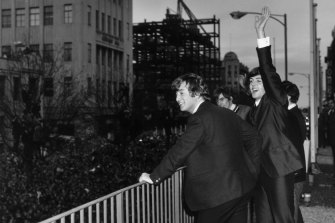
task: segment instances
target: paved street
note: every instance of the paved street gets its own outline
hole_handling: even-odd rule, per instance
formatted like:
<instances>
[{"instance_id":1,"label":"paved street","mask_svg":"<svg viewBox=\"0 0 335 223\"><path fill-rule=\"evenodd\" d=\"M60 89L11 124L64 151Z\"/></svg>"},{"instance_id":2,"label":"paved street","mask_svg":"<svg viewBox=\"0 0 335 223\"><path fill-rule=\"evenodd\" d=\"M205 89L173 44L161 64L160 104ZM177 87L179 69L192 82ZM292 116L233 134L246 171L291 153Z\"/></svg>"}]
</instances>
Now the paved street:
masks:
<instances>
[{"instance_id":1,"label":"paved street","mask_svg":"<svg viewBox=\"0 0 335 223\"><path fill-rule=\"evenodd\" d=\"M305 223L335 223L335 178L332 177L333 170L332 163L332 155L329 147L327 148L322 148L318 149L317 160L318 163L317 168L313 175L313 183L306 182L304 193L311 193L311 200L308 204L304 202L303 197L301 200L301 209L304 219Z\"/></svg>"}]
</instances>

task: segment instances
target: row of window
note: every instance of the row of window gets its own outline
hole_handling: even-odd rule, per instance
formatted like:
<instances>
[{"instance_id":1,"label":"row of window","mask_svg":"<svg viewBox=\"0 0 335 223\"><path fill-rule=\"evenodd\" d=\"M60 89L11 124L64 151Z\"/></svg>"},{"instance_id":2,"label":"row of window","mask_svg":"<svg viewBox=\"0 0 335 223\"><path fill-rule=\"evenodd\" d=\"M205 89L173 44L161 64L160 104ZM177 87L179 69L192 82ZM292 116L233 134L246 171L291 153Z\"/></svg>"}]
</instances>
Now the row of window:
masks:
<instances>
[{"instance_id":1,"label":"row of window","mask_svg":"<svg viewBox=\"0 0 335 223\"><path fill-rule=\"evenodd\" d=\"M104 33L107 33L111 35L118 36L121 40L123 37L122 32L123 28L121 20L117 20L117 18L113 18L109 15L107 15L103 12L100 13L100 11L96 10L95 18L96 26L96 31L100 31ZM88 26L92 26L92 8L89 4L88 6L87 17L88 21L87 22ZM128 31L127 37L129 41L130 29L130 25L131 24L127 23L127 33Z\"/></svg>"},{"instance_id":2,"label":"row of window","mask_svg":"<svg viewBox=\"0 0 335 223\"><path fill-rule=\"evenodd\" d=\"M52 61L54 57L54 53L53 44L44 44L43 47L43 55L44 59L48 61ZM65 42L63 46L63 57L64 61L72 61L72 42ZM5 45L1 47L2 57L9 58L12 56L12 51L13 53L11 46L7 45ZM40 52L40 48L39 44L33 44L29 46L29 51L38 53ZM19 51L19 49L14 49L17 51Z\"/></svg>"},{"instance_id":3,"label":"row of window","mask_svg":"<svg viewBox=\"0 0 335 223\"><path fill-rule=\"evenodd\" d=\"M113 95L117 95L117 91L118 83L115 81L110 81L102 80L100 83L100 79L96 79L96 87L95 91L96 95L99 99L100 102L104 102L107 100L109 108L113 102ZM13 77L13 100L18 101L22 100L21 94L22 90L21 77ZM66 96L71 95L73 88L73 78L70 76L68 76L63 78L63 95ZM54 89L53 78L46 77L48 78L44 78L44 93L49 97L51 97L55 94L53 93ZM0 101L5 97L5 91L6 79L4 75L0 75ZM94 94L93 83L92 78L88 77L87 80L87 92L88 96L92 96ZM38 87L37 88L38 82L37 78L29 78L29 89L34 89L37 91ZM123 89L127 86L123 83L119 84L120 89ZM33 92L31 93L36 94L37 92Z\"/></svg>"},{"instance_id":4,"label":"row of window","mask_svg":"<svg viewBox=\"0 0 335 223\"><path fill-rule=\"evenodd\" d=\"M40 17L40 8L38 7L30 7L29 10L29 25L32 26L38 26L41 24ZM26 9L24 8L17 8L19 9L15 9L15 26L18 27L24 27L27 19L26 16ZM43 15L43 25L53 25L54 19L54 11L53 6L44 6ZM12 27L12 23L11 16L12 10L10 9L3 9L2 12L1 17L2 21L1 24L2 28L8 28ZM63 17L64 15L64 23L67 24L71 24L73 21L73 9L72 4L65 4L63 7L64 12Z\"/></svg>"},{"instance_id":5,"label":"row of window","mask_svg":"<svg viewBox=\"0 0 335 223\"><path fill-rule=\"evenodd\" d=\"M105 32L111 35L117 36L122 39L122 21L115 18L112 20L111 16L104 13L100 13L99 10L96 10L96 30L98 31ZM30 7L29 10L29 26L38 26L41 24L40 13L40 7ZM15 10L15 27L24 27L26 23L26 8L19 8ZM43 15L43 25L53 25L54 21L54 10L53 6L44 6ZM12 28L11 9L3 9L1 16L1 24L2 28ZM73 24L73 8L72 4L65 4L63 10L63 20L65 24ZM88 25L91 26L92 24L92 7L88 4L88 13L87 11ZM130 25L131 24L127 23L128 39L130 34Z\"/></svg>"}]
</instances>

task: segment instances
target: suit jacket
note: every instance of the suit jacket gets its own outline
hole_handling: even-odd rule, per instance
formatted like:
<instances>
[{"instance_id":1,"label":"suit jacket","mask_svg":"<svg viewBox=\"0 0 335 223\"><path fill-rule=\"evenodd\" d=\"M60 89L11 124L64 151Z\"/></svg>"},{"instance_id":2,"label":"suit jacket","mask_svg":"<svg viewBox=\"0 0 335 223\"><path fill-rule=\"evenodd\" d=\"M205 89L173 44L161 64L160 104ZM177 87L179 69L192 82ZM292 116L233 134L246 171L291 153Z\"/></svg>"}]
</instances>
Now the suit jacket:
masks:
<instances>
[{"instance_id":1,"label":"suit jacket","mask_svg":"<svg viewBox=\"0 0 335 223\"><path fill-rule=\"evenodd\" d=\"M251 108L252 107L250 107L246 105L237 105L236 109L233 111L235 112L244 120L246 120L249 112Z\"/></svg>"},{"instance_id":2,"label":"suit jacket","mask_svg":"<svg viewBox=\"0 0 335 223\"><path fill-rule=\"evenodd\" d=\"M262 137L262 148L261 165L268 175L272 177L284 176L285 175L303 167L301 158L297 150L289 138L288 125L287 97L281 86L281 80L272 63L271 54L271 46L257 49L260 67L260 72L264 88L266 93L262 98L258 106L253 108L249 113L248 121L253 125L256 126Z\"/></svg>"},{"instance_id":3,"label":"suit jacket","mask_svg":"<svg viewBox=\"0 0 335 223\"><path fill-rule=\"evenodd\" d=\"M304 141L306 138L306 128L305 119L302 113L298 107L299 106L296 106L289 110L289 117L290 121L289 122L290 126L289 128L290 134L288 134L294 138L290 138L293 143L298 150L298 151L303 163L303 168L300 169L295 172L295 182L300 182L306 180L306 172L305 170L306 166L304 148Z\"/></svg>"},{"instance_id":4,"label":"suit jacket","mask_svg":"<svg viewBox=\"0 0 335 223\"><path fill-rule=\"evenodd\" d=\"M327 139L328 141L331 146L335 146L335 111L331 111L329 110L326 115L327 135Z\"/></svg>"},{"instance_id":5,"label":"suit jacket","mask_svg":"<svg viewBox=\"0 0 335 223\"><path fill-rule=\"evenodd\" d=\"M203 102L199 107L197 111L188 118L186 130L151 174L150 177L155 184L174 173L181 166L186 165L184 185L184 194L185 200L190 209L194 211L211 208L243 195L249 192L254 188L256 181L256 175L259 171L260 153L260 143L261 139L257 131L250 125L228 109L218 107L209 102ZM248 155L253 163L253 170L247 164L242 150L246 150Z\"/></svg>"}]
</instances>

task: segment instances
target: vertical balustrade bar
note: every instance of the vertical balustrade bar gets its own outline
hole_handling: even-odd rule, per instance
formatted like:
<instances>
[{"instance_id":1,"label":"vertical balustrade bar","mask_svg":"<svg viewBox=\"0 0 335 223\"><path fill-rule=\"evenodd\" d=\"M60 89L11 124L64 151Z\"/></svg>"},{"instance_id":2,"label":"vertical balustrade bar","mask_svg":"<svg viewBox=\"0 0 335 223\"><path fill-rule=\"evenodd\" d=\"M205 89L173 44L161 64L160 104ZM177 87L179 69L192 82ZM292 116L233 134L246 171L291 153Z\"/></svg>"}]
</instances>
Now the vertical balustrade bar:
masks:
<instances>
[{"instance_id":1,"label":"vertical balustrade bar","mask_svg":"<svg viewBox=\"0 0 335 223\"><path fill-rule=\"evenodd\" d=\"M155 205L154 196L155 198L154 193L154 186L151 185L150 187L151 201L151 209L152 213L151 211L152 219L152 223L155 223Z\"/></svg>"},{"instance_id":2,"label":"vertical balustrade bar","mask_svg":"<svg viewBox=\"0 0 335 223\"><path fill-rule=\"evenodd\" d=\"M139 187L137 187L136 190L136 206L137 220L138 222L140 219L140 211L141 213L140 208L140 196Z\"/></svg>"},{"instance_id":3,"label":"vertical balustrade bar","mask_svg":"<svg viewBox=\"0 0 335 223\"><path fill-rule=\"evenodd\" d=\"M136 198L134 196L135 192L134 194L134 189L131 189L131 208L132 222L135 222L135 203L134 199Z\"/></svg>"},{"instance_id":4,"label":"vertical balustrade bar","mask_svg":"<svg viewBox=\"0 0 335 223\"><path fill-rule=\"evenodd\" d=\"M167 194L168 198L168 217L169 223L173 222L172 221L172 211L171 213L172 200L171 196L172 196L171 194L172 190L171 183L171 179L169 178L167 182L168 184L168 192L167 190L168 196Z\"/></svg>"},{"instance_id":5,"label":"vertical balustrade bar","mask_svg":"<svg viewBox=\"0 0 335 223\"><path fill-rule=\"evenodd\" d=\"M84 209L81 209L80 212L80 223L84 223Z\"/></svg>"},{"instance_id":6,"label":"vertical balustrade bar","mask_svg":"<svg viewBox=\"0 0 335 223\"><path fill-rule=\"evenodd\" d=\"M113 220L115 220L114 216L115 218L114 211L114 197L111 197L110 202L111 217L111 223L112 223L116 222Z\"/></svg>"},{"instance_id":7,"label":"vertical balustrade bar","mask_svg":"<svg viewBox=\"0 0 335 223\"><path fill-rule=\"evenodd\" d=\"M174 215L175 223L180 223L180 204L179 200L180 192L179 184L178 171L174 176L173 174L174 186L174 190L173 188L174 194L174 202L173 202L175 206L174 207Z\"/></svg>"},{"instance_id":8,"label":"vertical balustrade bar","mask_svg":"<svg viewBox=\"0 0 335 223\"><path fill-rule=\"evenodd\" d=\"M126 223L129 223L129 191L125 191L125 198L126 202L125 207L126 211L125 209L126 213Z\"/></svg>"},{"instance_id":9,"label":"vertical balustrade bar","mask_svg":"<svg viewBox=\"0 0 335 223\"><path fill-rule=\"evenodd\" d=\"M72 213L70 219L71 217L71 223L74 223L75 221L75 213Z\"/></svg>"},{"instance_id":10,"label":"vertical balustrade bar","mask_svg":"<svg viewBox=\"0 0 335 223\"><path fill-rule=\"evenodd\" d=\"M96 222L100 222L100 203L97 203L96 206Z\"/></svg>"},{"instance_id":11,"label":"vertical balustrade bar","mask_svg":"<svg viewBox=\"0 0 335 223\"><path fill-rule=\"evenodd\" d=\"M145 186L146 190L146 202L147 206L146 204L147 214L147 222L150 222L150 209L151 211L150 204L150 186L148 185Z\"/></svg>"},{"instance_id":12,"label":"vertical balustrade bar","mask_svg":"<svg viewBox=\"0 0 335 223\"><path fill-rule=\"evenodd\" d=\"M145 185L142 185L141 187L141 191L142 207L142 222L146 222L146 207L145 203L146 205L145 194Z\"/></svg>"},{"instance_id":13,"label":"vertical balustrade bar","mask_svg":"<svg viewBox=\"0 0 335 223\"><path fill-rule=\"evenodd\" d=\"M163 201L164 199L164 204L163 209L164 207L163 211L164 215L164 223L167 223L168 214L167 207L167 181L164 181L163 186L164 190L164 194Z\"/></svg>"},{"instance_id":14,"label":"vertical balustrade bar","mask_svg":"<svg viewBox=\"0 0 335 223\"><path fill-rule=\"evenodd\" d=\"M92 223L92 206L89 206L88 209L88 222L91 223Z\"/></svg>"},{"instance_id":15,"label":"vertical balustrade bar","mask_svg":"<svg viewBox=\"0 0 335 223\"><path fill-rule=\"evenodd\" d=\"M123 204L122 200L123 194L121 193L117 195L116 196L116 222L119 223L124 223L123 218Z\"/></svg>"},{"instance_id":16,"label":"vertical balustrade bar","mask_svg":"<svg viewBox=\"0 0 335 223\"><path fill-rule=\"evenodd\" d=\"M159 223L159 187L155 187L155 201L156 217L156 223Z\"/></svg>"},{"instance_id":17,"label":"vertical balustrade bar","mask_svg":"<svg viewBox=\"0 0 335 223\"><path fill-rule=\"evenodd\" d=\"M107 200L104 200L103 203L103 209L104 223L107 223L108 219L107 221Z\"/></svg>"}]
</instances>

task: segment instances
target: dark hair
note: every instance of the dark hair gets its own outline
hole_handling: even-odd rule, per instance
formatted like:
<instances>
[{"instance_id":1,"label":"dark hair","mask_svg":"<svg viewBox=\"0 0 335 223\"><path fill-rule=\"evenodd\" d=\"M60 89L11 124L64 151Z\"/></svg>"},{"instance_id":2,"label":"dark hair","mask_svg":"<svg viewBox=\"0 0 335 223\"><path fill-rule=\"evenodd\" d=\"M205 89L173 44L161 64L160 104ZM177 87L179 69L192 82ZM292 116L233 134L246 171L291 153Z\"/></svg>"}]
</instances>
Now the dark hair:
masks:
<instances>
[{"instance_id":1,"label":"dark hair","mask_svg":"<svg viewBox=\"0 0 335 223\"><path fill-rule=\"evenodd\" d=\"M188 87L189 92L190 92L192 97L193 97L197 94L204 98L206 100L210 100L210 98L208 88L204 81L202 77L193 73L189 73L181 76L180 76L173 81L171 86L173 90L178 90L183 81L184 82L185 82Z\"/></svg>"},{"instance_id":2,"label":"dark hair","mask_svg":"<svg viewBox=\"0 0 335 223\"><path fill-rule=\"evenodd\" d=\"M249 89L250 79L252 77L257 76L255 75L260 75L260 70L259 70L260 68L258 67L256 67L252 69L246 76L245 82L244 84L247 89Z\"/></svg>"},{"instance_id":3,"label":"dark hair","mask_svg":"<svg viewBox=\"0 0 335 223\"><path fill-rule=\"evenodd\" d=\"M237 93L233 88L229 87L220 87L216 89L215 89L214 93L214 97L215 101L217 101L219 97L220 93L221 94L226 98L230 99L232 96L233 100L233 102L234 104L237 98Z\"/></svg>"},{"instance_id":4,"label":"dark hair","mask_svg":"<svg viewBox=\"0 0 335 223\"><path fill-rule=\"evenodd\" d=\"M299 99L300 93L298 88L297 85L289 81L286 80L282 82L282 87L284 91L287 95L291 97L290 101L293 103L297 103L297 102Z\"/></svg>"}]
</instances>

